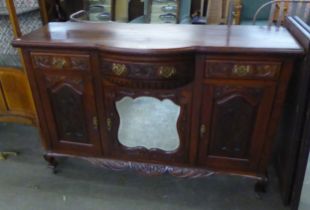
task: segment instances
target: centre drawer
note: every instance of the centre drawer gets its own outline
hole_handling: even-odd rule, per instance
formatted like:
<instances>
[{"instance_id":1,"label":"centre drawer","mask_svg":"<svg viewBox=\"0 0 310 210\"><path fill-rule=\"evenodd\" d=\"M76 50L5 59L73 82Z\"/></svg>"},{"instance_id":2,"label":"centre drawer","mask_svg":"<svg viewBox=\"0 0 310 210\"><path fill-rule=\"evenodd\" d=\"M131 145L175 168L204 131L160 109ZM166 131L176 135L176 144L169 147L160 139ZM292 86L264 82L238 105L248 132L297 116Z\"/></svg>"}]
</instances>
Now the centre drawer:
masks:
<instances>
[{"instance_id":1,"label":"centre drawer","mask_svg":"<svg viewBox=\"0 0 310 210\"><path fill-rule=\"evenodd\" d=\"M193 81L194 75L194 58L190 57L184 57L184 59L176 58L170 60L169 58L161 59L152 58L148 59L144 59L138 62L129 58L125 60L121 59L116 59L104 57L101 58L101 73L103 78L111 81L119 85L124 86L150 88L160 89L161 88L174 88L182 86L187 84Z\"/></svg>"}]
</instances>

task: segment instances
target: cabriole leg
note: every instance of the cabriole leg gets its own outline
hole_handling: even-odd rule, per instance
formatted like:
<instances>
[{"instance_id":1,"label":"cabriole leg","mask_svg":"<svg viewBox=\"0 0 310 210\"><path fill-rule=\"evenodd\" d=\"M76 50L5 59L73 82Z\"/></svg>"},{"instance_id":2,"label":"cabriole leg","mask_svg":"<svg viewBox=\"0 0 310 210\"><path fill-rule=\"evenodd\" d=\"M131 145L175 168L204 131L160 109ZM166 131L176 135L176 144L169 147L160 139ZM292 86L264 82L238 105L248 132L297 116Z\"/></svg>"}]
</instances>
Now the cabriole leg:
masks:
<instances>
[{"instance_id":1,"label":"cabriole leg","mask_svg":"<svg viewBox=\"0 0 310 210\"><path fill-rule=\"evenodd\" d=\"M267 191L268 183L269 180L267 176L264 177L260 180L257 181L255 185L255 191L259 199L260 197L260 200Z\"/></svg>"},{"instance_id":2,"label":"cabriole leg","mask_svg":"<svg viewBox=\"0 0 310 210\"><path fill-rule=\"evenodd\" d=\"M55 175L57 172L57 167L58 163L55 157L54 157L50 155L46 154L43 156L46 161L48 162L49 166L52 170Z\"/></svg>"}]
</instances>

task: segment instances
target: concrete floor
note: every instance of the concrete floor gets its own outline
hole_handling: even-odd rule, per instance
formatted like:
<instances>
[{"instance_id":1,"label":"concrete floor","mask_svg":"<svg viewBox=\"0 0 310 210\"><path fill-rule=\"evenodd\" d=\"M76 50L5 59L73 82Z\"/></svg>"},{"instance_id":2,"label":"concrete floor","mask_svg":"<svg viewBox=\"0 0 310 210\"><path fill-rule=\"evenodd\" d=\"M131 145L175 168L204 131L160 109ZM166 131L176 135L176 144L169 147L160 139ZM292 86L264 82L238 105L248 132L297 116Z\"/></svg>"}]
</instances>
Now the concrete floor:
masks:
<instances>
[{"instance_id":1,"label":"concrete floor","mask_svg":"<svg viewBox=\"0 0 310 210\"><path fill-rule=\"evenodd\" d=\"M206 178L194 179L182 179L169 176L153 177L142 176L132 172L114 172L101 169L91 165L87 162L75 159L64 159L60 166L60 173L56 175L52 174L46 163L42 158L43 152L40 145L38 134L36 129L32 127L0 123L0 150L16 150L20 152L20 156L12 157L5 161L0 161L0 210L67 210L71 209L82 210L222 210L288 210L289 208L283 206L277 186L277 181L271 173L271 183L267 194L260 200L253 191L254 181L246 178L219 175Z\"/></svg>"},{"instance_id":2,"label":"concrete floor","mask_svg":"<svg viewBox=\"0 0 310 210\"><path fill-rule=\"evenodd\" d=\"M310 199L309 201L310 195L310 155L309 157L306 172L304 181L303 186L301 197L300 199L299 210L309 210L310 208Z\"/></svg>"}]
</instances>

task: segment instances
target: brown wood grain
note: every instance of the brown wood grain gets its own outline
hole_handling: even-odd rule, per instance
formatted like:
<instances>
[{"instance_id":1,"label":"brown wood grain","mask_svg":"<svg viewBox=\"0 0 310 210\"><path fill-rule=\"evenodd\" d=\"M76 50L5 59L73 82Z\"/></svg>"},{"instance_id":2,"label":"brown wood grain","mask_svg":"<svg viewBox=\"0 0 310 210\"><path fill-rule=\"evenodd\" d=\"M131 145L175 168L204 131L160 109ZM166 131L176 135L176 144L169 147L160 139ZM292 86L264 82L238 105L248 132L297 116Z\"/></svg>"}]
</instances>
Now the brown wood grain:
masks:
<instances>
[{"instance_id":1,"label":"brown wood grain","mask_svg":"<svg viewBox=\"0 0 310 210\"><path fill-rule=\"evenodd\" d=\"M31 124L36 125L36 116L33 102L30 88L27 79L25 75L21 70L12 69L0 70L0 88L1 92L0 95L1 99L0 106L0 110L2 110L0 114L1 121L5 121L7 118L10 122L15 121L12 119L16 118L15 122L25 124ZM21 118L25 118L24 120Z\"/></svg>"},{"instance_id":2,"label":"brown wood grain","mask_svg":"<svg viewBox=\"0 0 310 210\"><path fill-rule=\"evenodd\" d=\"M291 73L294 69L294 62L303 55L304 50L289 32L284 28L277 29L254 26L233 26L229 29L225 26L157 25L144 25L109 23L100 24L54 23L40 29L13 42L14 46L22 47L28 74L37 109L43 143L49 154L75 155L85 157L92 156L117 160L142 162L136 166L151 169L145 165L149 163L159 163L168 167L172 165L201 168L253 177L264 180L271 153L272 143L281 113L287 85ZM156 149L149 150L141 147L129 148L121 145L118 139L118 131L120 120L115 106L115 102L126 96L132 97L151 96L160 100L169 99L182 108L176 125L180 140L180 147L175 151L169 152ZM72 120L72 114L67 117L74 122L62 124L67 120L58 114L66 110L70 111L70 107L77 112L76 121ZM160 72L163 66L174 69L174 73L165 79ZM229 151L219 151L218 146L224 147L227 143L232 145ZM68 125L76 134L63 132L63 125ZM86 131L77 137L78 129L84 126ZM93 116L98 119L98 127L94 128ZM201 134L202 124L206 124L206 132ZM234 123L239 131L234 133L231 129ZM70 141L64 141L63 136L70 136ZM210 60L217 64L211 68ZM221 134L221 130L226 130L226 136ZM226 120L225 113L232 113ZM228 142L235 138L235 143ZM243 117L243 122L238 116Z\"/></svg>"},{"instance_id":3,"label":"brown wood grain","mask_svg":"<svg viewBox=\"0 0 310 210\"><path fill-rule=\"evenodd\" d=\"M303 50L296 40L290 34L285 28L270 28L262 26L235 26L229 27L221 25L212 25L208 26L192 25L138 24L108 23L93 24L77 23L49 23L48 25L32 33L14 41L13 44L16 47L32 47L71 48L98 49L108 51L135 53L148 53L165 54L175 52L215 52L219 53L223 52L230 53L237 52L276 53L295 54L297 53L302 54Z\"/></svg>"}]
</instances>

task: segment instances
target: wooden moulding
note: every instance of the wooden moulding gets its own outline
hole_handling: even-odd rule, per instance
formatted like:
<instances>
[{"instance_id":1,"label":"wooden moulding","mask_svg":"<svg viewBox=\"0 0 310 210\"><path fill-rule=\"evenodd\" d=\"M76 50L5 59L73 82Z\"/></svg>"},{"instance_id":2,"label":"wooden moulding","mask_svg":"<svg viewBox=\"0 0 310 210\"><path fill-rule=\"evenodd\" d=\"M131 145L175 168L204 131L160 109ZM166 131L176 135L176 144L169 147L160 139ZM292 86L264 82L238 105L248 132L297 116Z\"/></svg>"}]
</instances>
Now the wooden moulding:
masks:
<instances>
[{"instance_id":1,"label":"wooden moulding","mask_svg":"<svg viewBox=\"0 0 310 210\"><path fill-rule=\"evenodd\" d=\"M220 171L209 169L205 167L201 168L195 167L177 166L167 165L156 163L138 162L136 161L120 160L97 157L86 157L67 154L63 154L51 152L47 152L44 156L44 159L49 162L56 172L57 171L58 161L55 159L62 158L71 158L83 160L87 161L93 165L105 169L115 171L131 171L136 172L142 175L150 176L154 176L169 175L181 178L187 178L191 179L209 177L215 175L225 175L240 176L240 173L232 173L224 171ZM259 182L267 180L267 176L243 175L241 176L256 180Z\"/></svg>"}]
</instances>

